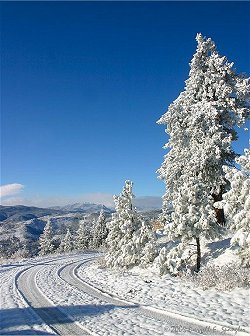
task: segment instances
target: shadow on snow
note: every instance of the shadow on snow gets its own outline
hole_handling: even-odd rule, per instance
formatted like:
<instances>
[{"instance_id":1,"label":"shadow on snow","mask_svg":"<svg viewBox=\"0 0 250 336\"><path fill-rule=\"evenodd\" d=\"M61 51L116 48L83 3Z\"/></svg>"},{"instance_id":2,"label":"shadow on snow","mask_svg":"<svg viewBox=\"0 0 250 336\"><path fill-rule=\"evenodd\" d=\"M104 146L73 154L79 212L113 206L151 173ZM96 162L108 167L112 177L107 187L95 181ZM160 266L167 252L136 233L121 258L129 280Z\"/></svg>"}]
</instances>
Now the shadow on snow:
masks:
<instances>
[{"instance_id":1,"label":"shadow on snow","mask_svg":"<svg viewBox=\"0 0 250 336\"><path fill-rule=\"evenodd\" d=\"M53 307L32 308L30 307L24 308L20 308L0 309L0 335L32 335L38 334L42 335L49 334L42 331L36 331L32 329L28 330L21 330L13 331L13 329L23 326L31 325L33 323L38 324L37 319L32 318L34 312L48 325L53 326L53 324L65 324L75 322L73 321L86 316L93 316L100 315L114 309L119 309L136 308L139 306L118 306L110 304L96 305L86 304L88 305L59 306ZM72 318L72 319L67 315L68 313ZM10 327L12 331L8 330Z\"/></svg>"}]
</instances>

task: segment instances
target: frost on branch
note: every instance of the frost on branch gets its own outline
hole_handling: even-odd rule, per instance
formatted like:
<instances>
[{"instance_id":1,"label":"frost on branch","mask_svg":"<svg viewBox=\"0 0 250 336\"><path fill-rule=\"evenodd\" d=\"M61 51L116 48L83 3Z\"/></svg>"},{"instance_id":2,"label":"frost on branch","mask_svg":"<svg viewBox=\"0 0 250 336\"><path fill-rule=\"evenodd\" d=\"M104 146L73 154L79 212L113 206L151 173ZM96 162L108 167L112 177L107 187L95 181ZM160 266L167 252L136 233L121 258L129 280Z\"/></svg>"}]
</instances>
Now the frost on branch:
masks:
<instances>
[{"instance_id":1,"label":"frost on branch","mask_svg":"<svg viewBox=\"0 0 250 336\"><path fill-rule=\"evenodd\" d=\"M234 160L240 165L241 169L224 166L225 176L230 183L231 189L223 195L223 200L216 205L224 208L227 220L230 228L233 233L233 236L230 244L238 246L238 253L241 258L243 266L250 266L249 258L250 252L250 180L249 176L250 168L250 151L245 148L245 154Z\"/></svg>"},{"instance_id":2,"label":"frost on branch","mask_svg":"<svg viewBox=\"0 0 250 336\"><path fill-rule=\"evenodd\" d=\"M108 224L109 233L106 241L108 249L105 258L107 266L112 267L127 267L144 263L153 260L154 256L155 244L154 236L149 225L145 223L137 212L132 203L133 196L132 189L132 181L126 181L122 193L118 196L114 196L115 208L116 212L112 214L112 218Z\"/></svg>"},{"instance_id":3,"label":"frost on branch","mask_svg":"<svg viewBox=\"0 0 250 336\"><path fill-rule=\"evenodd\" d=\"M166 192L163 198L163 207L162 218L170 239L181 242L184 249L188 248L188 243L197 241L197 256L199 257L199 243L201 238L214 238L220 234L220 225L224 225L224 214L222 209L214 210L214 201L222 199L222 191L225 184L225 174L222 168L223 165L230 165L236 155L231 148L232 141L238 138L234 127L243 125L249 116L249 79L237 74L233 68L233 63L229 63L226 58L219 55L213 42L210 38L206 39L199 33L196 38L198 44L197 49L190 64L189 78L185 82L185 89L169 107L167 111L157 123L166 125L166 132L169 136L169 140L165 147L169 150L158 172L160 177L166 184ZM173 207L173 214L169 216L168 207L171 203ZM199 258L197 258L197 270L199 270Z\"/></svg>"}]
</instances>

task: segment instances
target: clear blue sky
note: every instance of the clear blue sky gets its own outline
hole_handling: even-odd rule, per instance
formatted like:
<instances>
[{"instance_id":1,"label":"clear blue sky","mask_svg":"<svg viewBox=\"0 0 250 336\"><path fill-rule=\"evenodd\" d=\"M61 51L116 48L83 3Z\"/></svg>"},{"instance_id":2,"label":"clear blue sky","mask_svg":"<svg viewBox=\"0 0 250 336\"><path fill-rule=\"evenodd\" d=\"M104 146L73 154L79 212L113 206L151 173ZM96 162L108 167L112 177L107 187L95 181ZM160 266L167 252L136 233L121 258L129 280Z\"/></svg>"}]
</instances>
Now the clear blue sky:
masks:
<instances>
[{"instance_id":1,"label":"clear blue sky","mask_svg":"<svg viewBox=\"0 0 250 336\"><path fill-rule=\"evenodd\" d=\"M21 183L25 186L24 195L42 194L50 196L100 192L119 193L125 179L134 180L136 195L163 195L165 188L164 183L158 179L155 172L162 162L165 151L161 148L167 140L163 127L155 124L157 120L183 89L184 81L188 77L189 63L196 48L195 36L198 31L214 40L220 53L233 61L238 72L249 72L249 2L178 2L1 2L2 58L1 90L2 104L2 145L1 149L2 163L1 184ZM241 135L237 147L238 152L248 145L247 134Z\"/></svg>"}]
</instances>

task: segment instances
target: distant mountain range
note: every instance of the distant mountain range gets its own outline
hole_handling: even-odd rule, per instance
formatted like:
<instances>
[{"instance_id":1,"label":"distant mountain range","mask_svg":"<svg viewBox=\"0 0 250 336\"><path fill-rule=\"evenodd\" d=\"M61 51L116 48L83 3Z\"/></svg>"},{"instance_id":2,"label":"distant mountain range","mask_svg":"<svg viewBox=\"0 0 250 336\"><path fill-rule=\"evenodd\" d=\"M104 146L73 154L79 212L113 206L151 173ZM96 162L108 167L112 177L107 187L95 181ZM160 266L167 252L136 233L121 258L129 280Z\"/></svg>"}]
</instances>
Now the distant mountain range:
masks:
<instances>
[{"instance_id":1,"label":"distant mountain range","mask_svg":"<svg viewBox=\"0 0 250 336\"><path fill-rule=\"evenodd\" d=\"M10 257L14 253L21 250L25 247L28 251L30 255L36 254L38 249L38 240L48 219L50 219L56 239L60 239L60 236L65 233L67 228L70 228L74 233L78 228L79 224L79 220L85 218L86 222L86 227L90 228L93 224L93 219L97 217L103 208L105 215L110 218L115 209L109 208L104 205L84 202L85 203L77 203L64 206L58 206L47 208L40 208L36 207L19 205L13 206L4 206L0 205L0 257ZM149 218L155 218L160 214L161 198L142 197L134 200L134 204L144 217Z\"/></svg>"},{"instance_id":2,"label":"distant mountain range","mask_svg":"<svg viewBox=\"0 0 250 336\"><path fill-rule=\"evenodd\" d=\"M29 220L31 219L49 215L55 215L63 213L64 212L57 209L50 209L34 207L25 206L21 205L11 206L4 206L0 205L0 222L8 220L9 221L22 221Z\"/></svg>"},{"instance_id":3,"label":"distant mountain range","mask_svg":"<svg viewBox=\"0 0 250 336\"><path fill-rule=\"evenodd\" d=\"M114 211L100 204L82 203L78 203L61 207L46 208L42 208L19 205L15 206L0 206L0 257L9 257L18 251L25 249L28 250L29 255L33 255L37 253L38 247L38 240L48 219L50 219L56 239L61 237L60 236L66 232L67 228L70 228L74 233L78 228L80 219L86 218L86 227L90 227L93 223L93 219L99 215L101 209L103 209L107 217Z\"/></svg>"},{"instance_id":4,"label":"distant mountain range","mask_svg":"<svg viewBox=\"0 0 250 336\"><path fill-rule=\"evenodd\" d=\"M64 206L58 206L52 207L49 209L57 210L65 212L82 212L91 214L92 213L98 213L103 209L104 212L107 213L112 213L113 211L112 209L108 208L104 205L99 204L95 204L86 202L82 202L84 203L79 203L71 204Z\"/></svg>"}]
</instances>

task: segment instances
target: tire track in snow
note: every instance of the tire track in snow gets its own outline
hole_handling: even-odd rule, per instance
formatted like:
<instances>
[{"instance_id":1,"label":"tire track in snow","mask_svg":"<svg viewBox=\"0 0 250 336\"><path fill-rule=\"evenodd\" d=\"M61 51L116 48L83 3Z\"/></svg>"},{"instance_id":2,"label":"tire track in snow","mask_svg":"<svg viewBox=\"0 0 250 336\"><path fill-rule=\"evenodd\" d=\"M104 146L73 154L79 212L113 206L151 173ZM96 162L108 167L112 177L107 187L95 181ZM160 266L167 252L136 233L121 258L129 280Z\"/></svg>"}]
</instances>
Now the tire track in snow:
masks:
<instances>
[{"instance_id":1,"label":"tire track in snow","mask_svg":"<svg viewBox=\"0 0 250 336\"><path fill-rule=\"evenodd\" d=\"M226 334L216 331L213 332L213 327L211 324L207 325L202 321L197 321L194 319L184 317L184 316L162 310L152 307L144 306L134 302L124 300L109 293L103 291L93 286L82 279L78 276L77 271L79 267L86 263L90 261L90 260L83 261L73 262L67 265L62 266L57 272L58 276L63 280L75 288L103 301L116 306L122 306L126 305L131 308L135 308L135 314L142 315L155 320L161 321L168 324L168 333L176 335L181 332L181 334L188 334L195 335L199 334L210 335L219 335ZM172 329L173 333L171 333Z\"/></svg>"},{"instance_id":2,"label":"tire track in snow","mask_svg":"<svg viewBox=\"0 0 250 336\"><path fill-rule=\"evenodd\" d=\"M15 280L16 288L20 294L29 306L33 310L35 314L39 316L42 321L55 333L61 335L94 335L85 328L74 321L71 317L67 315L63 312L50 301L41 291L38 287L36 283L36 275L39 270L44 267L44 262L43 264L31 266L27 269L20 271ZM48 264L57 260L52 259L46 262ZM68 257L63 257L67 260L68 260Z\"/></svg>"},{"instance_id":3,"label":"tire track in snow","mask_svg":"<svg viewBox=\"0 0 250 336\"><path fill-rule=\"evenodd\" d=\"M18 290L16 284L16 277L31 266L25 265L20 265L20 271L18 268L14 267L4 269L1 273L1 277L0 296L1 300L0 305L1 310L0 317L0 334L3 335L8 334L12 334L12 335L21 333L23 334L27 332L29 334L32 332L33 335L42 334L54 334L52 330L47 326L41 320L38 315L33 312L30 307L21 294Z\"/></svg>"},{"instance_id":4,"label":"tire track in snow","mask_svg":"<svg viewBox=\"0 0 250 336\"><path fill-rule=\"evenodd\" d=\"M198 334L221 335L226 335L249 336L250 334L246 329L246 331L238 330L234 327L226 323L221 322L219 323L215 323L191 317L191 316L184 315L162 309L152 306L144 305L137 302L127 300L119 297L108 292L104 291L97 287L82 279L78 274L78 269L87 262L90 261L87 261L76 264L73 268L73 266L76 262L64 267L71 267L70 272L72 277L76 279L92 290L109 299L117 302L117 304L127 304L134 305L140 308L143 315L152 316L159 319L166 321L166 317L171 318L175 321L178 322L176 330L198 330Z\"/></svg>"}]
</instances>

